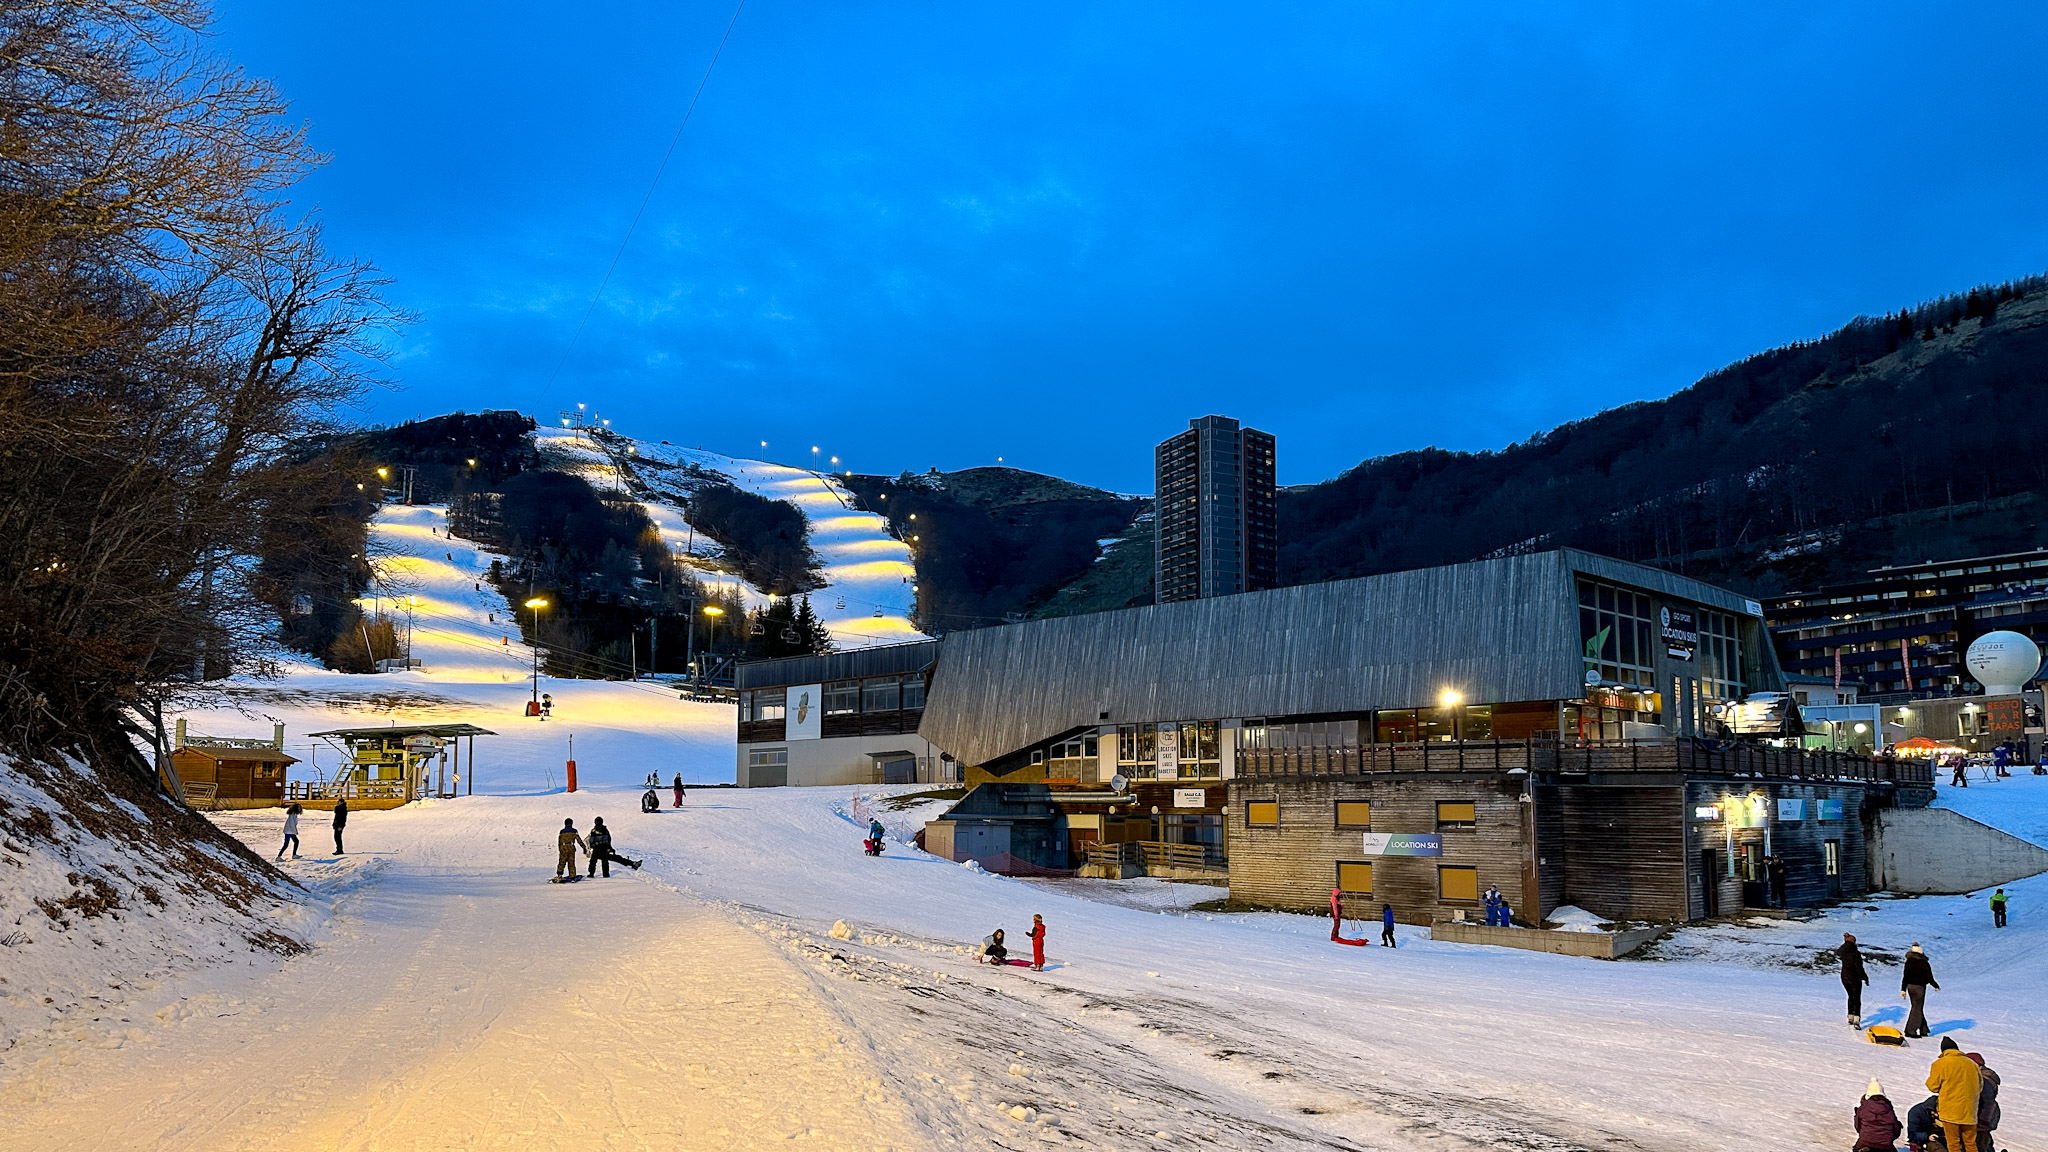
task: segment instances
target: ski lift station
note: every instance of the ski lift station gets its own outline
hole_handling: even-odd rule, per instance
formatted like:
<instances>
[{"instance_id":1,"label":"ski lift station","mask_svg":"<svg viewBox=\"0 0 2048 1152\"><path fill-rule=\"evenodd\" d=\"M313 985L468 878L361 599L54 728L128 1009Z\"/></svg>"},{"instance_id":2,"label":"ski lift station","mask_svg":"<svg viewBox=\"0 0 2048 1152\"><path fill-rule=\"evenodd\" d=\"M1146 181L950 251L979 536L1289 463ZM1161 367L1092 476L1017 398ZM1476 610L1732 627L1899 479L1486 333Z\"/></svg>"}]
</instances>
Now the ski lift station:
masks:
<instances>
[{"instance_id":1,"label":"ski lift station","mask_svg":"<svg viewBox=\"0 0 2048 1152\"><path fill-rule=\"evenodd\" d=\"M346 797L352 809L394 809L417 799L473 794L475 775L475 737L497 734L466 722L335 729L310 734L335 744L346 753L343 766L330 777L317 781L290 781L285 798L313 808L332 808L335 801ZM468 737L466 753L461 741Z\"/></svg>"}]
</instances>

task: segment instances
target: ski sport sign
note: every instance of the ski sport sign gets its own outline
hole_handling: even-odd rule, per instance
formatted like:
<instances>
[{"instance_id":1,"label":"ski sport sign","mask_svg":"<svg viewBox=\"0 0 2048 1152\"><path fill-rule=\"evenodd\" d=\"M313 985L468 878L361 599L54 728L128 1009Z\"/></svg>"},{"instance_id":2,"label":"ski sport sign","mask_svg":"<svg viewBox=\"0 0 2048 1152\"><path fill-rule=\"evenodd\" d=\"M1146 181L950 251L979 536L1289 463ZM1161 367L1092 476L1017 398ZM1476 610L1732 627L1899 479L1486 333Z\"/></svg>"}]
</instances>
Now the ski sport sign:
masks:
<instances>
[{"instance_id":1,"label":"ski sport sign","mask_svg":"<svg viewBox=\"0 0 2048 1152\"><path fill-rule=\"evenodd\" d=\"M1442 842L1440 834L1408 834L1363 832L1363 851L1365 855L1382 856L1437 857L1442 856Z\"/></svg>"}]
</instances>

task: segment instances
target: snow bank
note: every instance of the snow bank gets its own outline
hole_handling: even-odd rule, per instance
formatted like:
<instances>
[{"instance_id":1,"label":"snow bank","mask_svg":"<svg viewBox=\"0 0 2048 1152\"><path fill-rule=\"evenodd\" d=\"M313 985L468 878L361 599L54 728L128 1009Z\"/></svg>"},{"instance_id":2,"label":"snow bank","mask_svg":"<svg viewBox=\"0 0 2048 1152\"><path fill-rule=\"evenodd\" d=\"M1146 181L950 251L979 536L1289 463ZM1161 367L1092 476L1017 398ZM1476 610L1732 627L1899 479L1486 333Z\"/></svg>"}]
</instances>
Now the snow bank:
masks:
<instances>
[{"instance_id":1,"label":"snow bank","mask_svg":"<svg viewBox=\"0 0 2048 1152\"><path fill-rule=\"evenodd\" d=\"M1611 922L1605 918L1573 905L1565 905L1554 909L1546 918L1547 924L1554 925L1556 930L1589 933L1604 933Z\"/></svg>"}]
</instances>

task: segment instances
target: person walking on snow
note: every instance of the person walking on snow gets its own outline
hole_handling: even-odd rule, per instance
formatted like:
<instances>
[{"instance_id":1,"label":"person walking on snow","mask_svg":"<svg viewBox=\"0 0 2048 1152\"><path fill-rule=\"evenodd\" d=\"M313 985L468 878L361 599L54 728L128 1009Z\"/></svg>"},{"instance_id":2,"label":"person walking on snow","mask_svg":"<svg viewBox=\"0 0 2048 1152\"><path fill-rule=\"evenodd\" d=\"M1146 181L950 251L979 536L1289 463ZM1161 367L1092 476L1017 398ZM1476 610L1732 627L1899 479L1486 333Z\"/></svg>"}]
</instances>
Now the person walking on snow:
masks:
<instances>
[{"instance_id":1,"label":"person walking on snow","mask_svg":"<svg viewBox=\"0 0 2048 1152\"><path fill-rule=\"evenodd\" d=\"M582 847L587 853L588 847L576 830L572 818L565 818L564 825L558 836L558 864L555 878L559 881L566 876L573 879L578 873L576 857L577 850Z\"/></svg>"},{"instance_id":2,"label":"person walking on snow","mask_svg":"<svg viewBox=\"0 0 2048 1152\"><path fill-rule=\"evenodd\" d=\"M1902 998L1910 1002L1910 1012L1902 1033L1908 1038L1925 1037L1930 1034L1924 1014L1924 998L1929 987L1939 991L1940 985L1933 978L1930 964L1919 942L1914 942L1905 958L1902 979Z\"/></svg>"},{"instance_id":3,"label":"person walking on snow","mask_svg":"<svg viewBox=\"0 0 2048 1152\"><path fill-rule=\"evenodd\" d=\"M301 804L293 803L287 808L283 831L283 841L276 859L280 860L284 857L285 849L289 848L294 859L299 857L299 840L298 827L300 814L303 810Z\"/></svg>"},{"instance_id":4,"label":"person walking on snow","mask_svg":"<svg viewBox=\"0 0 2048 1152\"><path fill-rule=\"evenodd\" d=\"M882 854L886 830L877 817L871 820L868 838L868 854L872 856L878 856Z\"/></svg>"},{"instance_id":5,"label":"person walking on snow","mask_svg":"<svg viewBox=\"0 0 2048 1152\"><path fill-rule=\"evenodd\" d=\"M1390 903L1383 904L1381 943L1387 947L1396 947L1395 934L1395 922L1394 911Z\"/></svg>"},{"instance_id":6,"label":"person walking on snow","mask_svg":"<svg viewBox=\"0 0 2048 1152\"><path fill-rule=\"evenodd\" d=\"M1936 1117L1941 1127L1948 1152L1980 1152L1978 1140L1978 1122L1982 1082L1982 1069L1961 1052L1953 1037L1943 1037L1940 1056L1932 1063L1926 1086L1937 1095Z\"/></svg>"},{"instance_id":7,"label":"person walking on snow","mask_svg":"<svg viewBox=\"0 0 2048 1152\"><path fill-rule=\"evenodd\" d=\"M1871 982L1854 935L1844 932L1844 943L1836 950L1840 961L1840 976L1847 998L1848 1024L1853 1028L1860 1028L1862 988Z\"/></svg>"},{"instance_id":8,"label":"person walking on snow","mask_svg":"<svg viewBox=\"0 0 2048 1152\"><path fill-rule=\"evenodd\" d=\"M2002 888L1995 891L1989 901L1994 921L1994 927L2002 928L2007 926L2007 898Z\"/></svg>"},{"instance_id":9,"label":"person walking on snow","mask_svg":"<svg viewBox=\"0 0 2048 1152\"><path fill-rule=\"evenodd\" d=\"M1046 934L1046 929L1041 915L1034 914L1032 927L1027 934L1032 943L1033 957L1031 966L1033 971L1042 971L1045 963L1044 943Z\"/></svg>"},{"instance_id":10,"label":"person walking on snow","mask_svg":"<svg viewBox=\"0 0 2048 1152\"><path fill-rule=\"evenodd\" d=\"M1993 1070L1989 1069L1980 1053L1970 1052L1965 1055L1979 1067L1981 1079L1977 1137L1981 1152L1993 1152L1993 1133L1998 1126L2001 1116L2001 1111L1998 1101L2000 1078Z\"/></svg>"},{"instance_id":11,"label":"person walking on snow","mask_svg":"<svg viewBox=\"0 0 2048 1152\"><path fill-rule=\"evenodd\" d=\"M683 804L685 793L685 788L680 771L674 775L673 786L673 807L680 808Z\"/></svg>"},{"instance_id":12,"label":"person walking on snow","mask_svg":"<svg viewBox=\"0 0 2048 1152\"><path fill-rule=\"evenodd\" d=\"M638 870L641 862L629 859L615 853L611 834L602 817L596 817L588 837L588 874L595 878L602 864L604 878L609 878L611 862L615 861Z\"/></svg>"},{"instance_id":13,"label":"person walking on snow","mask_svg":"<svg viewBox=\"0 0 2048 1152\"><path fill-rule=\"evenodd\" d=\"M338 798L332 813L332 828L335 855L344 854L343 841L344 830L348 819L348 808L346 797Z\"/></svg>"},{"instance_id":14,"label":"person walking on snow","mask_svg":"<svg viewBox=\"0 0 2048 1152\"><path fill-rule=\"evenodd\" d=\"M1878 1080L1872 1077L1862 1098L1852 1114L1857 1138L1851 1152L1896 1152L1896 1141L1903 1128L1891 1103L1885 1095Z\"/></svg>"}]
</instances>

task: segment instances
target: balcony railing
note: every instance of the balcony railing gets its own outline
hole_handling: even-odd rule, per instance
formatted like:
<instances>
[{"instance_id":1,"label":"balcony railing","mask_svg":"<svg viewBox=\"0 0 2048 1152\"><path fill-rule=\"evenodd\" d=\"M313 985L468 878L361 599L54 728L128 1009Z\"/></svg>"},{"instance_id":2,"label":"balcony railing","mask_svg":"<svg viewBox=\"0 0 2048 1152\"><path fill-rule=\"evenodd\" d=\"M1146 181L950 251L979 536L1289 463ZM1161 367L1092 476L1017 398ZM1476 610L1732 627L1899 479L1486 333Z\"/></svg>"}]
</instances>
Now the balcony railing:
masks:
<instances>
[{"instance_id":1,"label":"balcony railing","mask_svg":"<svg viewBox=\"0 0 2048 1152\"><path fill-rule=\"evenodd\" d=\"M1554 740L1494 741L1449 741L1296 748L1238 749L1235 767L1240 778L1343 777L1384 773L1525 771L1578 773L1683 772L1691 774L1894 783L1924 786L1932 785L1932 766L1917 760L1890 760L1822 750L1778 749L1746 744L1668 738L1571 743Z\"/></svg>"}]
</instances>

